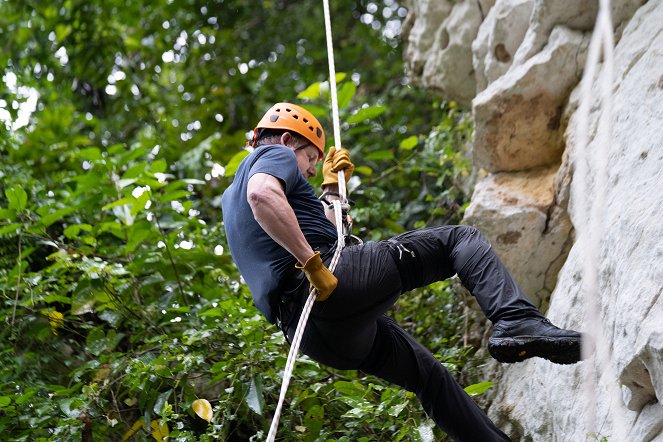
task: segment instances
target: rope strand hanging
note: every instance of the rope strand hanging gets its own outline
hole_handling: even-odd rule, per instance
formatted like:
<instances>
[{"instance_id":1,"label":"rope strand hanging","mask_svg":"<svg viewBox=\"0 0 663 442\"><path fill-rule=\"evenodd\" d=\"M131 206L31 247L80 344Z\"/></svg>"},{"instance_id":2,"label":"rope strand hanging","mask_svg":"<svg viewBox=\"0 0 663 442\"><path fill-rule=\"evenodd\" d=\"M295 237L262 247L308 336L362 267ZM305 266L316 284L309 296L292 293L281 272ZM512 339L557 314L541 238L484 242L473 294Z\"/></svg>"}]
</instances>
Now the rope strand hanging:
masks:
<instances>
[{"instance_id":1,"label":"rope strand hanging","mask_svg":"<svg viewBox=\"0 0 663 442\"><path fill-rule=\"evenodd\" d=\"M581 96L578 112L577 152L578 156L576 169L579 177L579 191L580 207L587 207L587 222L580 234L579 242L583 243L582 249L584 252L582 286L588 330L596 342L595 359L588 359L585 364L585 398L589 406L586 416L587 434L598 429L596 406L596 387L602 375L609 379L617 379L611 360L611 353L600 316L600 301L599 292L601 236L603 231L602 216L608 180L607 164L611 146L613 67L614 62L613 49L613 33L610 0L600 0L598 13L594 31L590 43L581 86ZM598 115L598 125L594 141L595 151L590 154L595 167L594 194L593 202L589 197L589 189L585 181L589 175L590 152L589 147L589 114L594 96L592 86L598 84L600 108ZM612 406L613 424L616 440L628 440L627 436L621 392L615 386L610 389ZM597 77L597 72L601 54L603 54L603 68ZM583 349L587 349L591 345L583 345Z\"/></svg>"},{"instance_id":2,"label":"rope strand hanging","mask_svg":"<svg viewBox=\"0 0 663 442\"><path fill-rule=\"evenodd\" d=\"M294 367L306 324L316 298L316 289L311 289L298 322L286 363L279 399L267 438L267 442L273 442L275 439L281 412ZM340 130L334 59L330 12L328 0L323 0L329 71L329 78L332 107L332 116L334 132L334 142L336 146L341 147ZM344 171L340 170L338 174L339 200L332 201L337 232L337 246L329 267L329 270L333 273L340 258L341 252L345 244L345 239L343 230L342 203L346 203L347 193Z\"/></svg>"}]
</instances>

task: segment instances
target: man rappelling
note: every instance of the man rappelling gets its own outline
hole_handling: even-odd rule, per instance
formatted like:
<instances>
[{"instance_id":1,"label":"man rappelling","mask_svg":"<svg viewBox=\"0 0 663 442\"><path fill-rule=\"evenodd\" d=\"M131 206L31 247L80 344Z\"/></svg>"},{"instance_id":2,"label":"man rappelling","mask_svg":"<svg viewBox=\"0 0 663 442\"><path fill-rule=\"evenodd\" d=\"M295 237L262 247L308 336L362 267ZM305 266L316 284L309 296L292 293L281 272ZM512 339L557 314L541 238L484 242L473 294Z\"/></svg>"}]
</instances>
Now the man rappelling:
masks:
<instances>
[{"instance_id":1,"label":"man rappelling","mask_svg":"<svg viewBox=\"0 0 663 442\"><path fill-rule=\"evenodd\" d=\"M492 441L509 440L470 398L441 363L386 313L403 293L456 275L475 297L483 312L493 322L493 332L488 345L490 354L498 361L512 363L538 356L558 364L571 364L580 361L581 336L577 331L560 329L549 322L527 298L481 233L471 226L440 226L411 231L389 239L344 247L333 275L328 268L337 240L333 210L319 199L308 180L316 174L316 165L324 156L322 189L328 199L337 198L339 170L347 183L354 169L347 149L331 147L325 156L325 134L319 121L304 108L290 103L278 103L268 110L255 128L252 143L254 150L241 162L233 182L222 195L223 218L231 255L251 292L255 305L270 323L277 324L291 341L310 288L317 289L317 301L312 308L301 343L302 352L320 363L342 370L355 369L381 378L415 393L429 416L454 439L464 441Z\"/></svg>"}]
</instances>

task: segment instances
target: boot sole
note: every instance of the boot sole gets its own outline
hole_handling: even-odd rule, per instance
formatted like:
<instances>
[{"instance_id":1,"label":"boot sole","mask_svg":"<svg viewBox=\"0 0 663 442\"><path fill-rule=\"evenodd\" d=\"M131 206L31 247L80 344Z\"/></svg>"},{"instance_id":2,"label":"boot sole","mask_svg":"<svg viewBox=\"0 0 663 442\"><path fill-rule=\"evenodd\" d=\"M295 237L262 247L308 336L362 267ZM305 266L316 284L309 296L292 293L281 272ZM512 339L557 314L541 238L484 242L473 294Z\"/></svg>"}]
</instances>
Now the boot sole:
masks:
<instances>
[{"instance_id":1,"label":"boot sole","mask_svg":"<svg viewBox=\"0 0 663 442\"><path fill-rule=\"evenodd\" d=\"M491 356L500 362L507 363L513 363L520 362L533 357L540 357L558 364L572 364L581 360L581 337L559 337L555 338L519 336L520 337L496 338L489 339L488 349Z\"/></svg>"}]
</instances>

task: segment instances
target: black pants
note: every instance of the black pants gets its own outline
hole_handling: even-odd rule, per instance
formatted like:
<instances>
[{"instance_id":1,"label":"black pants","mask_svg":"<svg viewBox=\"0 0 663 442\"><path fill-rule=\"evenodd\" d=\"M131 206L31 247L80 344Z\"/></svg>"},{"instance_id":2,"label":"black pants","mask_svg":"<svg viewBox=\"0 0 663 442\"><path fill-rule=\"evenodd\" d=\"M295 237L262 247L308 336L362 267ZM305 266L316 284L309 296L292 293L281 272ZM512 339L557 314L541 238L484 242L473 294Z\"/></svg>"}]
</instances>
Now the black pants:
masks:
<instances>
[{"instance_id":1,"label":"black pants","mask_svg":"<svg viewBox=\"0 0 663 442\"><path fill-rule=\"evenodd\" d=\"M475 228L467 226L443 226L408 232L388 240L344 248L335 273L339 281L338 286L327 301L314 304L301 345L302 352L320 363L340 369L357 369L396 384L416 394L430 417L456 441L502 441L510 439L495 426L458 384L438 360L385 313L404 292L457 275L476 298L483 311L490 320L510 319L541 314L527 299L492 249L488 241ZM303 302L308 294L308 285L304 283L304 290L300 290L285 310L283 319L287 338L292 339Z\"/></svg>"}]
</instances>

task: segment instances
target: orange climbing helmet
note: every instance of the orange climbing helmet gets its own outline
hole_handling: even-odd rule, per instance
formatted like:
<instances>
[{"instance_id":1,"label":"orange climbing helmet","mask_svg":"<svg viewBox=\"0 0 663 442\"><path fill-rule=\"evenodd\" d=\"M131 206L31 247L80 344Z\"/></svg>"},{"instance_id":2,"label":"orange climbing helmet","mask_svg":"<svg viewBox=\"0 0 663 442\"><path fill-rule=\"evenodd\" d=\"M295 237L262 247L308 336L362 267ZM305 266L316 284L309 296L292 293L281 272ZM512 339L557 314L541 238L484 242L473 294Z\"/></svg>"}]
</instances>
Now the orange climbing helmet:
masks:
<instances>
[{"instance_id":1,"label":"orange climbing helmet","mask_svg":"<svg viewBox=\"0 0 663 442\"><path fill-rule=\"evenodd\" d=\"M252 144L254 147L260 129L279 129L290 130L304 137L312 143L318 150L320 159L324 158L325 140L324 132L320 123L310 112L303 108L294 104L288 103L277 103L268 110L259 122L255 129Z\"/></svg>"}]
</instances>

